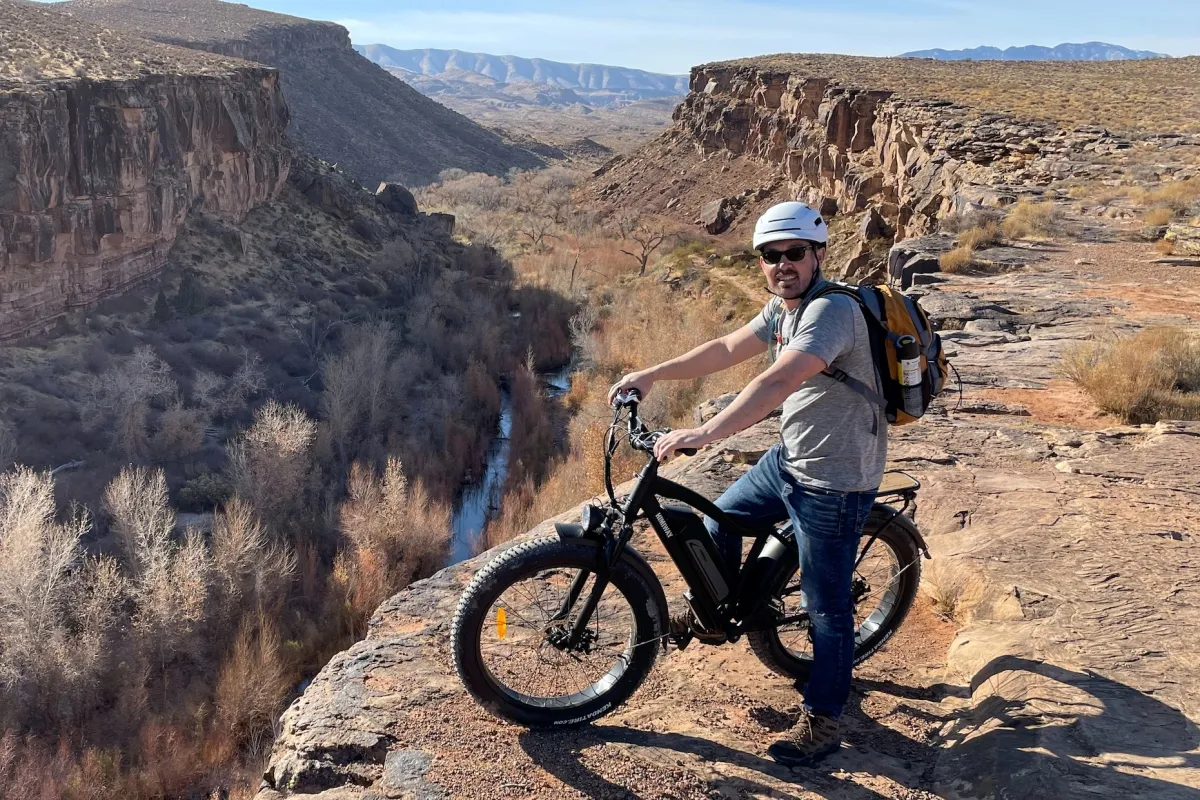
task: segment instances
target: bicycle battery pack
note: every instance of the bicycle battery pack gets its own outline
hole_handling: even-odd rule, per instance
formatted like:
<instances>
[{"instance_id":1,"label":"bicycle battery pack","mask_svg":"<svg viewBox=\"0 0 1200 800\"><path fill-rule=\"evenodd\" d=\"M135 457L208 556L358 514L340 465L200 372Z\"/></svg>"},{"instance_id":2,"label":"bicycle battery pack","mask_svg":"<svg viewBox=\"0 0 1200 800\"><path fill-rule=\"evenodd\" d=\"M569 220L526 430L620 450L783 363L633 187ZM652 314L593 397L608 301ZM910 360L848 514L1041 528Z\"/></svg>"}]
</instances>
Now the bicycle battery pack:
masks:
<instances>
[{"instance_id":1,"label":"bicycle battery pack","mask_svg":"<svg viewBox=\"0 0 1200 800\"><path fill-rule=\"evenodd\" d=\"M650 522L662 539L666 548L689 586L698 591L693 592L693 605L699 605L698 612L708 617L707 622L718 619L717 608L728 601L732 594L733 581L711 536L705 528L702 517L688 507L667 505L650 515Z\"/></svg>"},{"instance_id":2,"label":"bicycle battery pack","mask_svg":"<svg viewBox=\"0 0 1200 800\"><path fill-rule=\"evenodd\" d=\"M798 551L791 528L777 531L773 530L766 535L758 538L748 554L741 572L738 608L735 615L737 619L744 621L752 619L764 608L772 593L780 588L783 576L794 571L798 560Z\"/></svg>"}]
</instances>

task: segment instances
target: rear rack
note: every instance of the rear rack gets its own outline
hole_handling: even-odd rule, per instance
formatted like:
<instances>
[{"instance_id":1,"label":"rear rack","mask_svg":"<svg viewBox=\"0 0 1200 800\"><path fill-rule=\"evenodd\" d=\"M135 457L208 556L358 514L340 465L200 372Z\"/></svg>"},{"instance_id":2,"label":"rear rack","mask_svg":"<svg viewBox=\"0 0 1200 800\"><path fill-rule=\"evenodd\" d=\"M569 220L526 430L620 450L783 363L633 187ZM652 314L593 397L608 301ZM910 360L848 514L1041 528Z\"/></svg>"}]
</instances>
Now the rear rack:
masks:
<instances>
[{"instance_id":1,"label":"rear rack","mask_svg":"<svg viewBox=\"0 0 1200 800\"><path fill-rule=\"evenodd\" d=\"M877 495L877 499L892 497L910 500L921 487L920 481L907 473L899 470L891 470L884 473Z\"/></svg>"}]
</instances>

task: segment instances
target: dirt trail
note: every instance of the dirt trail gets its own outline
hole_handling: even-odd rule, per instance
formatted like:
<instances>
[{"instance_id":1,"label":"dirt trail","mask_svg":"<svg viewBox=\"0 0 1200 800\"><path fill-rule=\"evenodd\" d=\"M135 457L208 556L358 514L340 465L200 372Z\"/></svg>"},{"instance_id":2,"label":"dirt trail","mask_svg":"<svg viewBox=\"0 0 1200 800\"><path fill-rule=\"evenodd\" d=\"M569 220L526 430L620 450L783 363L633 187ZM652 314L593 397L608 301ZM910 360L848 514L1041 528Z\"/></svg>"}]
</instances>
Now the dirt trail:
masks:
<instances>
[{"instance_id":1,"label":"dirt trail","mask_svg":"<svg viewBox=\"0 0 1200 800\"><path fill-rule=\"evenodd\" d=\"M799 697L791 686L759 664L743 643L719 648L696 645L660 659L650 679L628 704L589 728L533 734L492 720L466 698L448 663L448 622L458 594L485 557L460 564L406 590L380 608L368 639L335 658L287 713L268 775L276 787L299 797L572 797L985 798L1200 797L1200 644L1187 634L1200 624L1200 531L1194 522L1200 498L1200 422L1117 427L1057 377L1056 366L1069 345L1107 329L1122 331L1187 319L1127 300L1129 288L1151 290L1168 279L1191 292L1200 273L1180 268L1151 282L1137 273L1150 247L1098 245L1088 252L1110 259L1104 271L1090 272L1069 247L1038 268L997 276L956 276L929 289L923 303L948 326L946 340L966 385L961 408L952 400L921 423L891 432L890 461L923 481L916 517L935 558L926 564L924 592L900 635L858 670L842 750L815 769L784 770L764 755L767 744L791 721ZM671 468L683 483L714 496L776 438L770 419ZM674 597L678 581L656 544L638 540Z\"/></svg>"}]
</instances>

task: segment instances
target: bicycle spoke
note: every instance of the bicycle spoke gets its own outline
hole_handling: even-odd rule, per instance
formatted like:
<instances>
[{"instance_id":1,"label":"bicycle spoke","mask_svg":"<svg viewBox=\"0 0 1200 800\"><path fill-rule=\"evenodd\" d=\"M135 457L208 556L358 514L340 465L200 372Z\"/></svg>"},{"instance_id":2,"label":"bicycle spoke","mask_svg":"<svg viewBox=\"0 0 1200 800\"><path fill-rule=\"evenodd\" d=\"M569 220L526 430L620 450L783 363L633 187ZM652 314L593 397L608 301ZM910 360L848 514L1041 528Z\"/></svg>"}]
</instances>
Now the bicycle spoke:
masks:
<instances>
[{"instance_id":1,"label":"bicycle spoke","mask_svg":"<svg viewBox=\"0 0 1200 800\"><path fill-rule=\"evenodd\" d=\"M486 617L496 628L485 627L480 636L480 655L485 667L497 682L526 701L548 706L578 705L600 695L613 678L629 665L634 629L632 610L623 594L613 586L606 587L575 650L567 651L552 643L550 636L566 637L578 619L578 610L595 586L595 576L589 576L576 604L563 619L554 620L554 616L562 609L577 574L569 570L543 570L513 582L494 602ZM506 611L507 627L501 628L496 615L501 607Z\"/></svg>"}]
</instances>

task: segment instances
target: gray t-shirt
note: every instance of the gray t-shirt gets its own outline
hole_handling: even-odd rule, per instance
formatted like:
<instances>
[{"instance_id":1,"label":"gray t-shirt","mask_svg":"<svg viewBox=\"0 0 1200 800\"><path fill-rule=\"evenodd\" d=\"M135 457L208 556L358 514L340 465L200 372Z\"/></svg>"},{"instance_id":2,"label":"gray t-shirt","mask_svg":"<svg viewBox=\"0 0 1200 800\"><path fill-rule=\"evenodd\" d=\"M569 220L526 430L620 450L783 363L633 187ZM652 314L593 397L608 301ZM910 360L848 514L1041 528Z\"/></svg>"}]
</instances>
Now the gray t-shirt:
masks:
<instances>
[{"instance_id":1,"label":"gray t-shirt","mask_svg":"<svg viewBox=\"0 0 1200 800\"><path fill-rule=\"evenodd\" d=\"M816 374L783 402L781 432L787 468L801 484L837 491L875 491L881 482L886 460L887 424L883 409L854 390L823 373ZM796 350L817 356L829 365L881 391L872 356L868 331L861 307L850 297L834 293L789 312L779 297L772 298L750 325L757 336L768 344L772 363L781 351Z\"/></svg>"}]
</instances>

